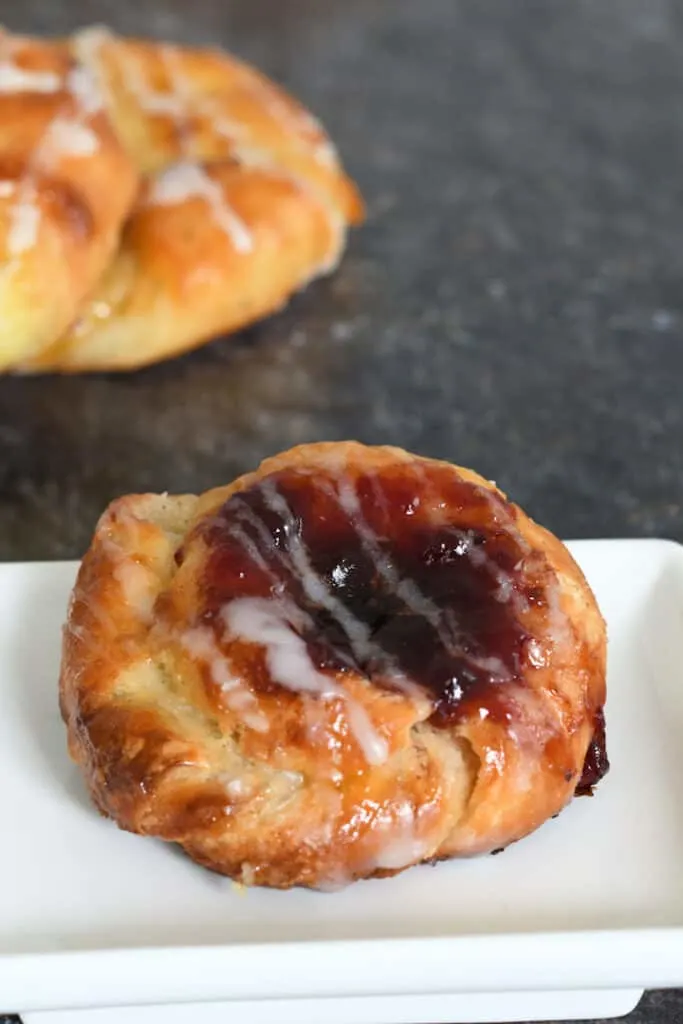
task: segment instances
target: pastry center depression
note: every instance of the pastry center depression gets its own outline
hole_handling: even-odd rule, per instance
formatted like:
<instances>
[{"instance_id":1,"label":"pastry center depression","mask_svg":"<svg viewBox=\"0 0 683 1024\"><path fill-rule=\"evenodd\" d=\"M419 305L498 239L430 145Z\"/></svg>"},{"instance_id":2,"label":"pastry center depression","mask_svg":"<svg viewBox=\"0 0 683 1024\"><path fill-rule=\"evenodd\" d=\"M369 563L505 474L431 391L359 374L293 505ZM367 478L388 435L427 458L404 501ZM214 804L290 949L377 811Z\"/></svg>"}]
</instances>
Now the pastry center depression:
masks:
<instances>
[{"instance_id":1,"label":"pastry center depression","mask_svg":"<svg viewBox=\"0 0 683 1024\"><path fill-rule=\"evenodd\" d=\"M537 571L529 568L529 549L515 527L514 510L499 495L454 477L451 470L422 463L415 468L404 465L358 476L320 471L289 470L272 475L233 496L201 527L210 552L203 582L203 619L222 639L245 641L260 647L258 662L249 680L266 693L280 687L324 695L343 688L346 674L361 675L386 690L419 693L433 701L433 724L449 725L475 700L490 713L505 713L501 695L509 682L521 683L524 670L538 655L539 643L521 623L536 604L542 617L546 601Z\"/></svg>"}]
</instances>

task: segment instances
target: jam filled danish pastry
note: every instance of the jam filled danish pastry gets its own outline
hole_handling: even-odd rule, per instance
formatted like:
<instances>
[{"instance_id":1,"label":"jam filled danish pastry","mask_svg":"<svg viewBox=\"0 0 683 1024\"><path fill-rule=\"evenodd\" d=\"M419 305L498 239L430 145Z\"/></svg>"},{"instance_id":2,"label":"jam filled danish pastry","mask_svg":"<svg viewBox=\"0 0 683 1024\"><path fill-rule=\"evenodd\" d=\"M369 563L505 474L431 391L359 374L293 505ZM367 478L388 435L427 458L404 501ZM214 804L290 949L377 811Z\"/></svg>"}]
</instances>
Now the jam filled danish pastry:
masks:
<instances>
[{"instance_id":1,"label":"jam filled danish pastry","mask_svg":"<svg viewBox=\"0 0 683 1024\"><path fill-rule=\"evenodd\" d=\"M96 805L125 829L179 843L194 860L247 884L330 888L369 876L390 875L419 862L495 850L533 831L604 775L605 627L592 592L567 549L488 482L469 470L390 448L335 443L304 445L265 461L258 470L198 498L143 495L120 498L104 513L78 575L66 626L60 688L71 753L83 770Z\"/></svg>"}]
</instances>

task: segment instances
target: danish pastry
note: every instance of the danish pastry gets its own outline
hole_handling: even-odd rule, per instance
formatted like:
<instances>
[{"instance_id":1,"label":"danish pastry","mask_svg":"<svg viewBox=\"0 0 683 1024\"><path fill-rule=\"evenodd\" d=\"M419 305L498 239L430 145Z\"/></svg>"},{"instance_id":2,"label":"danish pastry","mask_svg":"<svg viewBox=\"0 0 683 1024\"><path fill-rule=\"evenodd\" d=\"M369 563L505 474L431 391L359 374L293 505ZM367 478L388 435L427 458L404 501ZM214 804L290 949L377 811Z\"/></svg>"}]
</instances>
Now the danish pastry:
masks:
<instances>
[{"instance_id":1,"label":"danish pastry","mask_svg":"<svg viewBox=\"0 0 683 1024\"><path fill-rule=\"evenodd\" d=\"M0 370L36 354L68 328L83 301L98 280L117 247L121 226L136 196L139 176L136 167L112 128L105 111L103 97L88 68L75 62L66 44L41 42L0 32L0 242L5 256L0 273Z\"/></svg>"},{"instance_id":2,"label":"danish pastry","mask_svg":"<svg viewBox=\"0 0 683 1024\"><path fill-rule=\"evenodd\" d=\"M0 102L13 103L5 145L8 160L21 139L20 202L8 191L8 248L13 237L10 219L40 206L52 208L76 173L88 183L89 217L103 230L95 232L72 200L58 238L30 237L25 225L21 250L36 282L52 281L61 307L32 310L19 280L10 280L9 298L18 309L16 317L40 317L41 328L25 343L6 344L5 364L20 363L23 371L127 370L178 354L218 334L229 332L281 307L295 291L336 266L344 247L347 226L362 219L362 200L340 166L335 149L316 120L274 84L236 58L214 51L117 38L105 29L89 29L64 42L26 42L7 66L5 96L0 70ZM62 277L70 273L70 264L58 265L67 242L81 256L72 290L45 271L52 256ZM54 164L55 132L61 147L52 177L46 176L46 152ZM36 110L36 130L23 132L24 112ZM97 129L103 137L92 137L85 153L84 132ZM68 131L63 127L62 108L71 119Z\"/></svg>"},{"instance_id":3,"label":"danish pastry","mask_svg":"<svg viewBox=\"0 0 683 1024\"><path fill-rule=\"evenodd\" d=\"M198 498L140 495L120 498L104 513L78 574L66 625L59 696L72 756L81 766L97 807L125 829L178 843L198 862L247 884L331 888L365 877L390 875L416 863L495 850L530 833L604 775L605 626L588 583L562 543L530 519L492 484L469 470L390 448L327 442L302 446L265 461L258 470Z\"/></svg>"}]
</instances>

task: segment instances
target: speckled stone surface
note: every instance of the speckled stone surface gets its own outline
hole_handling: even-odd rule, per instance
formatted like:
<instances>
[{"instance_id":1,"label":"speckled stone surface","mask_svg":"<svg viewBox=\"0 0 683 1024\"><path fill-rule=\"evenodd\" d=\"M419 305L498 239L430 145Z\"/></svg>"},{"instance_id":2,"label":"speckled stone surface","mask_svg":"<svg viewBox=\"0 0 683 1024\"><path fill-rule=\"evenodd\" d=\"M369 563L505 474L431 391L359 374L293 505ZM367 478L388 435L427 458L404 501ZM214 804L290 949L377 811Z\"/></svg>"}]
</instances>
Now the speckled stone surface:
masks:
<instances>
[{"instance_id":1,"label":"speckled stone surface","mask_svg":"<svg viewBox=\"0 0 683 1024\"><path fill-rule=\"evenodd\" d=\"M470 465L497 481L534 516L565 537L666 535L683 541L683 5L669 0L282 0L222 3L217 0L60 0L0 1L0 20L17 29L59 31L96 19L122 30L229 46L292 88L326 122L369 201L369 223L353 235L348 255L335 277L310 287L280 316L186 358L134 375L0 380L0 560L78 556L106 502L120 493L141 490L198 491L229 480L268 454L302 441L355 437L368 442L392 443ZM633 1021L679 1020L683 997L656 993L645 1000Z\"/></svg>"},{"instance_id":2,"label":"speckled stone surface","mask_svg":"<svg viewBox=\"0 0 683 1024\"><path fill-rule=\"evenodd\" d=\"M228 480L269 453L303 440L348 438L391 443L470 464L508 489L532 514L564 536L662 535L683 539L683 188L683 6L663 0L462 0L251 0L245 4L66 0L52 4L1 0L0 19L13 26L57 32L91 19L107 20L122 31L156 33L175 39L221 43L252 59L298 93L326 121L369 200L369 222L354 237L339 274L308 289L281 316L186 358L128 377L0 380L0 559L71 557L83 550L100 509L114 496L131 490L200 490Z\"/></svg>"}]
</instances>

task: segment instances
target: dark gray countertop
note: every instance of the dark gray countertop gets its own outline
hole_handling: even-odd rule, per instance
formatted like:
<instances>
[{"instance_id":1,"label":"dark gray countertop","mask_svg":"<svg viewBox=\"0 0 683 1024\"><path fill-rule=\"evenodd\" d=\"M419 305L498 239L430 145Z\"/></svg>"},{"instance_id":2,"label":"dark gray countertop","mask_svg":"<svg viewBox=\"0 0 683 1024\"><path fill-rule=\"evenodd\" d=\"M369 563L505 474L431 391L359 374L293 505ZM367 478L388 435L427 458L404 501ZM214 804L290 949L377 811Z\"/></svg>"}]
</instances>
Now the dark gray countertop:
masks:
<instances>
[{"instance_id":1,"label":"dark gray countertop","mask_svg":"<svg viewBox=\"0 0 683 1024\"><path fill-rule=\"evenodd\" d=\"M154 33L183 41L216 42L252 59L299 94L325 120L368 200L369 218L336 276L309 288L281 316L183 359L128 377L0 379L0 559L67 558L82 552L100 510L114 495L135 490L200 490L227 481L271 452L305 440L348 438L391 443L469 464L496 480L535 516L564 537L666 535L683 541L683 128L683 7L670 0L257 0L234 4L215 0L26 0L22 7L0 0L0 20L17 29L56 31L97 19L126 32ZM683 1014L683 997L671 994L649 996L633 1020L679 1020Z\"/></svg>"}]
</instances>

